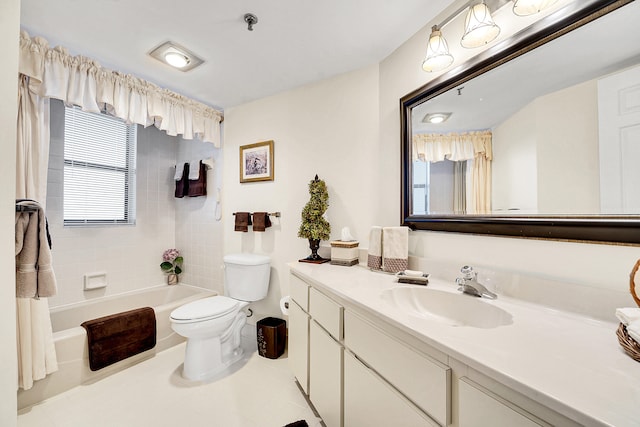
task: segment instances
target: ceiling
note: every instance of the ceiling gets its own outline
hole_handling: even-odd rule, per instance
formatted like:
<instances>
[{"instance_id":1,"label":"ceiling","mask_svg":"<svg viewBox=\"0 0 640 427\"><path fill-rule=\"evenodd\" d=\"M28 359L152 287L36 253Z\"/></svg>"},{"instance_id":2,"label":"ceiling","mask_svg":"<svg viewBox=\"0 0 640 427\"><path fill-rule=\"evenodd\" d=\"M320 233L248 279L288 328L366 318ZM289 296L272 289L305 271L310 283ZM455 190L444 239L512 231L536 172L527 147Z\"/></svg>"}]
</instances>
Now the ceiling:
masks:
<instances>
[{"instance_id":1,"label":"ceiling","mask_svg":"<svg viewBox=\"0 0 640 427\"><path fill-rule=\"evenodd\" d=\"M63 45L74 55L80 54L96 60L106 68L132 74L215 107L227 108L379 62L439 14L453 0L328 0L322 1L300 0L135 0L21 0L21 26L33 36L44 36L52 46ZM148 56L149 51L169 39L186 47L205 60L203 65L186 73L172 68ZM242 16L248 12L257 15L259 22L249 32Z\"/></svg>"}]
</instances>

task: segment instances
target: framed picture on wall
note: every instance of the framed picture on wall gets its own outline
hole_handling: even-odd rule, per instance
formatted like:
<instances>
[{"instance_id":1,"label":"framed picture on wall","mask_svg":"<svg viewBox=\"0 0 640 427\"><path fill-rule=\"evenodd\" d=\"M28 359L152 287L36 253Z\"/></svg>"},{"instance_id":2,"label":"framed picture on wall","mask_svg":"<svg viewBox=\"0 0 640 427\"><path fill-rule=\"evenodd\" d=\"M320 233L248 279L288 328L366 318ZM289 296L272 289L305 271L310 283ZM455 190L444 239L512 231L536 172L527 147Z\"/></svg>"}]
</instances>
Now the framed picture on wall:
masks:
<instances>
[{"instance_id":1,"label":"framed picture on wall","mask_svg":"<svg viewBox=\"0 0 640 427\"><path fill-rule=\"evenodd\" d=\"M274 175L273 140L248 145L240 146L240 182L273 181Z\"/></svg>"}]
</instances>

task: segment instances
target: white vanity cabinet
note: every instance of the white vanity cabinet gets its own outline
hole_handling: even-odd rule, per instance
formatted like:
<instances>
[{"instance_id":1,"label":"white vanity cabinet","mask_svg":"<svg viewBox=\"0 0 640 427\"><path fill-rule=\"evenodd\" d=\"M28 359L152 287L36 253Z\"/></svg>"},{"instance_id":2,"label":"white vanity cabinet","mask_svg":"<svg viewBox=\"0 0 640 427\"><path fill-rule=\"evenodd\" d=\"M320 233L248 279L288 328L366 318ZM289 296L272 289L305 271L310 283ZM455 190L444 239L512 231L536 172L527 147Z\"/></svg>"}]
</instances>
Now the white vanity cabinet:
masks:
<instances>
[{"instance_id":1,"label":"white vanity cabinet","mask_svg":"<svg viewBox=\"0 0 640 427\"><path fill-rule=\"evenodd\" d=\"M459 415L459 427L484 427L490 425L493 427L529 427L552 426L534 416L495 394L485 389L467 378L463 377L458 381Z\"/></svg>"},{"instance_id":2,"label":"white vanity cabinet","mask_svg":"<svg viewBox=\"0 0 640 427\"><path fill-rule=\"evenodd\" d=\"M398 414L399 419L419 419L423 421L412 425L449 425L451 421L451 368L394 338L384 331L358 315L350 311L345 311L344 345L372 370L376 372L375 376L387 386L391 385L400 393L410 399L412 403L403 405L402 417ZM345 415L351 410L348 402L358 393L358 387L346 387L348 375L345 368ZM384 388L379 387L382 395L387 394L382 392ZM363 386L359 388L364 392Z\"/></svg>"},{"instance_id":3,"label":"white vanity cabinet","mask_svg":"<svg viewBox=\"0 0 640 427\"><path fill-rule=\"evenodd\" d=\"M381 426L407 427L434 426L438 425L427 417L393 387L386 382L374 371L365 365L349 352L345 352L344 361L344 427Z\"/></svg>"},{"instance_id":4,"label":"white vanity cabinet","mask_svg":"<svg viewBox=\"0 0 640 427\"><path fill-rule=\"evenodd\" d=\"M305 394L309 394L309 367L308 363L309 357L309 333L310 317L308 313L309 285L295 276L290 274L290 287L291 299L289 307L288 332L288 357L289 365L293 373Z\"/></svg>"},{"instance_id":5,"label":"white vanity cabinet","mask_svg":"<svg viewBox=\"0 0 640 427\"><path fill-rule=\"evenodd\" d=\"M342 306L312 287L309 293L309 313L311 318L309 338L309 398L320 415L327 427L342 427L343 398L342 400L343 362L344 349L340 341L342 340L343 310Z\"/></svg>"}]
</instances>

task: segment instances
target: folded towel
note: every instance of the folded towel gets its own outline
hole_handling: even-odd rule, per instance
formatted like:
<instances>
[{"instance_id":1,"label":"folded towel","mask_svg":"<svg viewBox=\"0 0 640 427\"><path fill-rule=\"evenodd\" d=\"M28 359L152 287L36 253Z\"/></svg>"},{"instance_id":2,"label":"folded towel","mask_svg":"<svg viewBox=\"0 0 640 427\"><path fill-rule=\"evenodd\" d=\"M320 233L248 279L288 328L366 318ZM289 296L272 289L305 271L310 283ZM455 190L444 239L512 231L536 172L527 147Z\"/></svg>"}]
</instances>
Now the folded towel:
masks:
<instances>
[{"instance_id":1,"label":"folded towel","mask_svg":"<svg viewBox=\"0 0 640 427\"><path fill-rule=\"evenodd\" d=\"M48 297L55 296L57 292L57 284L52 265L52 260L50 248L50 237L48 233L48 227L44 211L37 201L23 201L18 203L24 206L28 206L34 210L27 212L16 212L15 223L15 253L16 275L16 297L21 298Z\"/></svg>"},{"instance_id":2,"label":"folded towel","mask_svg":"<svg viewBox=\"0 0 640 427\"><path fill-rule=\"evenodd\" d=\"M408 266L408 227L384 227L382 231L383 240L382 249L382 258L383 270L387 272L396 273L400 271L404 271Z\"/></svg>"},{"instance_id":3,"label":"folded towel","mask_svg":"<svg viewBox=\"0 0 640 427\"><path fill-rule=\"evenodd\" d=\"M373 226L370 231L369 240L369 246L368 253L367 266L371 269L376 270L380 270L382 265L382 227L378 226Z\"/></svg>"},{"instance_id":4,"label":"folded towel","mask_svg":"<svg viewBox=\"0 0 640 427\"><path fill-rule=\"evenodd\" d=\"M184 163L183 167L183 171L180 179L176 181L175 192L174 196L177 198L183 198L188 193L189 183L188 177L189 175L189 163Z\"/></svg>"},{"instance_id":5,"label":"folded towel","mask_svg":"<svg viewBox=\"0 0 640 427\"><path fill-rule=\"evenodd\" d=\"M96 371L119 361L155 347L156 343L156 319L154 310L149 307L145 307L86 321L81 324L87 331L90 369Z\"/></svg>"},{"instance_id":6,"label":"folded towel","mask_svg":"<svg viewBox=\"0 0 640 427\"><path fill-rule=\"evenodd\" d=\"M250 212L235 212L235 231L246 232L248 231L248 225L252 225Z\"/></svg>"},{"instance_id":7,"label":"folded towel","mask_svg":"<svg viewBox=\"0 0 640 427\"><path fill-rule=\"evenodd\" d=\"M626 326L627 330L627 332L631 338L635 340L636 342L640 344L640 320L635 320L630 323L630 324Z\"/></svg>"},{"instance_id":8,"label":"folded towel","mask_svg":"<svg viewBox=\"0 0 640 427\"><path fill-rule=\"evenodd\" d=\"M189 164L190 169L189 170L189 180L193 181L198 179L200 175L200 167L202 163L201 161L191 161Z\"/></svg>"},{"instance_id":9,"label":"folded towel","mask_svg":"<svg viewBox=\"0 0 640 427\"><path fill-rule=\"evenodd\" d=\"M253 231L260 232L264 232L266 228L271 227L271 223L270 218L267 212L254 212L252 216L253 216Z\"/></svg>"},{"instance_id":10,"label":"folded towel","mask_svg":"<svg viewBox=\"0 0 640 427\"><path fill-rule=\"evenodd\" d=\"M201 162L195 165L191 164L189 169L193 168L199 170L198 176L195 180L191 178L192 174L190 173L189 177L187 194L189 197L206 196L207 192L207 180L206 165Z\"/></svg>"},{"instance_id":11,"label":"folded towel","mask_svg":"<svg viewBox=\"0 0 640 427\"><path fill-rule=\"evenodd\" d=\"M626 307L628 308L616 308L615 314L618 320L626 326L636 320L640 320L640 308Z\"/></svg>"}]
</instances>

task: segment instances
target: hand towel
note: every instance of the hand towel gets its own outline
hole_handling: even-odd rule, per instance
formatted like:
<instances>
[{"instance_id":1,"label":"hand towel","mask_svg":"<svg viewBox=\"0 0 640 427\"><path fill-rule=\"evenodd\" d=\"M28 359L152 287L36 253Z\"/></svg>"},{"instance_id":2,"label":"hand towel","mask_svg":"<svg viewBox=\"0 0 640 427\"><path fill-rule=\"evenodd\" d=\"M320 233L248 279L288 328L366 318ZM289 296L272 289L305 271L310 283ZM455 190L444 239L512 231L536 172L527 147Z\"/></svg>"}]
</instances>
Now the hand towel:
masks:
<instances>
[{"instance_id":1,"label":"hand towel","mask_svg":"<svg viewBox=\"0 0 640 427\"><path fill-rule=\"evenodd\" d=\"M382 263L384 272L396 273L400 271L403 271L408 268L408 227L384 227L382 231Z\"/></svg>"},{"instance_id":2,"label":"hand towel","mask_svg":"<svg viewBox=\"0 0 640 427\"><path fill-rule=\"evenodd\" d=\"M207 178L206 165L201 162L195 165L191 164L189 169L193 168L199 170L199 173L197 174L197 178L193 179L191 178L192 174L190 173L188 184L187 195L190 197L207 196L206 186L207 188Z\"/></svg>"},{"instance_id":3,"label":"hand towel","mask_svg":"<svg viewBox=\"0 0 640 427\"><path fill-rule=\"evenodd\" d=\"M188 178L189 174L189 163L184 163L183 167L183 171L179 180L176 180L175 185L175 192L174 196L177 198L183 198L188 192L189 182Z\"/></svg>"},{"instance_id":4,"label":"hand towel","mask_svg":"<svg viewBox=\"0 0 640 427\"><path fill-rule=\"evenodd\" d=\"M640 319L640 308L635 308L630 307L626 308L617 308L615 314L618 319L622 323L626 326L635 321Z\"/></svg>"},{"instance_id":5,"label":"hand towel","mask_svg":"<svg viewBox=\"0 0 640 427\"><path fill-rule=\"evenodd\" d=\"M271 222L269 216L267 212L253 212L253 231L258 232L264 232L266 228L271 227Z\"/></svg>"},{"instance_id":6,"label":"hand towel","mask_svg":"<svg viewBox=\"0 0 640 427\"><path fill-rule=\"evenodd\" d=\"M380 270L382 265L382 227L378 226L373 226L370 231L369 240L369 247L368 252L367 265L370 269L375 270Z\"/></svg>"},{"instance_id":7,"label":"hand towel","mask_svg":"<svg viewBox=\"0 0 640 427\"><path fill-rule=\"evenodd\" d=\"M246 232L248 231L248 225L252 225L250 212L235 212L235 231Z\"/></svg>"},{"instance_id":8,"label":"hand towel","mask_svg":"<svg viewBox=\"0 0 640 427\"><path fill-rule=\"evenodd\" d=\"M57 284L52 265L52 259L50 249L50 238L46 219L43 208L35 201L22 201L22 205L27 204L34 210L27 212L16 212L15 223L15 252L16 274L16 297L23 298L51 297L57 294Z\"/></svg>"},{"instance_id":9,"label":"hand towel","mask_svg":"<svg viewBox=\"0 0 640 427\"><path fill-rule=\"evenodd\" d=\"M635 320L630 323L626 326L628 335L637 342L636 343L640 344L640 320Z\"/></svg>"},{"instance_id":10,"label":"hand towel","mask_svg":"<svg viewBox=\"0 0 640 427\"><path fill-rule=\"evenodd\" d=\"M183 167L179 167L179 165L175 165L175 170L174 179L175 181L179 181L181 180L183 176L184 169Z\"/></svg>"},{"instance_id":11,"label":"hand towel","mask_svg":"<svg viewBox=\"0 0 640 427\"><path fill-rule=\"evenodd\" d=\"M192 161L190 162L189 163L189 181L193 181L198 179L200 175L200 167L203 163L200 161Z\"/></svg>"}]
</instances>

